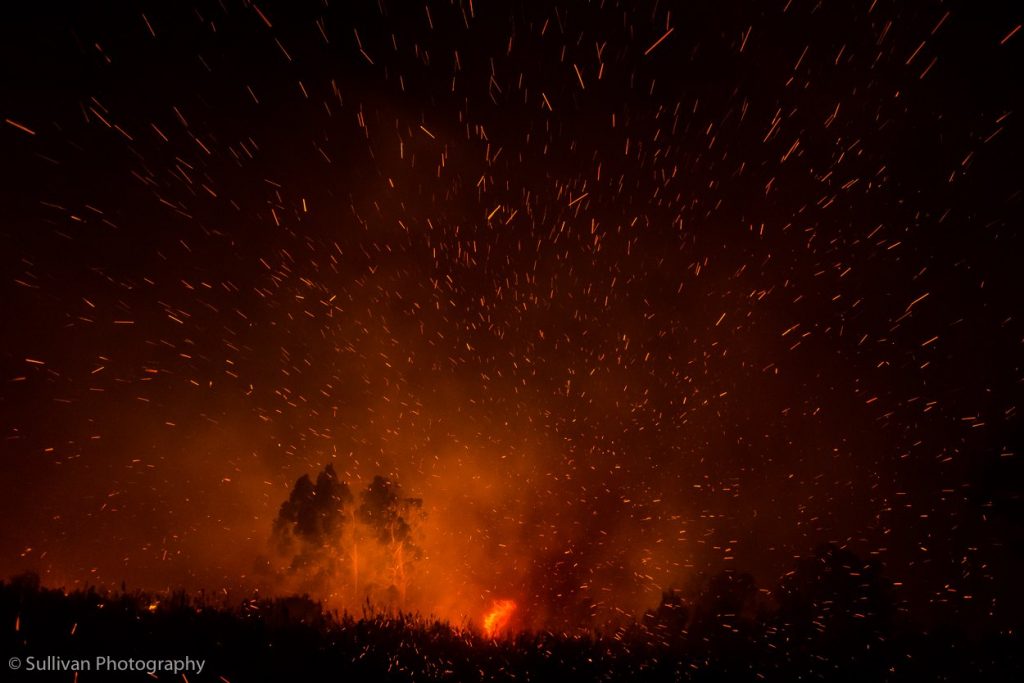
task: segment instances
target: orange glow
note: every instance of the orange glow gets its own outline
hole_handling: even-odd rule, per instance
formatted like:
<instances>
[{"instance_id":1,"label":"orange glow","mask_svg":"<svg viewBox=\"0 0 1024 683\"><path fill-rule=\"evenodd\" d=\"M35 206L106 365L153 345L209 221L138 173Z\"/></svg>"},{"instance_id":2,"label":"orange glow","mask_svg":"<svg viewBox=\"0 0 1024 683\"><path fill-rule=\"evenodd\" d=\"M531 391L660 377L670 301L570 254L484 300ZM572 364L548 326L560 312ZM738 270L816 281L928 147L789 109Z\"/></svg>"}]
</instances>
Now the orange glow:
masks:
<instances>
[{"instance_id":1,"label":"orange glow","mask_svg":"<svg viewBox=\"0 0 1024 683\"><path fill-rule=\"evenodd\" d=\"M495 601L491 609L484 617L483 624L485 635L490 638L496 637L499 633L508 628L511 619L517 607L515 601L508 599Z\"/></svg>"}]
</instances>

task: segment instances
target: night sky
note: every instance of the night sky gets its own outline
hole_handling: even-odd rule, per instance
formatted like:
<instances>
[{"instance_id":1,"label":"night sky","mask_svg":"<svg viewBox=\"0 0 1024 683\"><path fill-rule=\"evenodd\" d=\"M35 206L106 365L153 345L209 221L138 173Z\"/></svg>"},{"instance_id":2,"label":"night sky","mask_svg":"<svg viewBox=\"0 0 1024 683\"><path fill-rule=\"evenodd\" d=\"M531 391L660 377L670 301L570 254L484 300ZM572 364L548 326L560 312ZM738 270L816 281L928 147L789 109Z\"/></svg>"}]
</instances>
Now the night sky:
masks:
<instances>
[{"instance_id":1,"label":"night sky","mask_svg":"<svg viewBox=\"0 0 1024 683\"><path fill-rule=\"evenodd\" d=\"M978 2L486 2L482 0L222 2L83 3L62 9L29 3L0 27L0 193L0 574L36 570L46 585L286 591L294 587L275 566L272 526L297 479L331 465L355 492L380 474L423 502L409 605L454 619L477 613L493 599L514 599L541 625L587 602L601 619L655 606L661 594L730 567L770 583L825 541L882 562L903 610L922 622L1018 623L1021 604L1021 276L1021 7ZM344 605L345 594L326 585L321 596Z\"/></svg>"}]
</instances>

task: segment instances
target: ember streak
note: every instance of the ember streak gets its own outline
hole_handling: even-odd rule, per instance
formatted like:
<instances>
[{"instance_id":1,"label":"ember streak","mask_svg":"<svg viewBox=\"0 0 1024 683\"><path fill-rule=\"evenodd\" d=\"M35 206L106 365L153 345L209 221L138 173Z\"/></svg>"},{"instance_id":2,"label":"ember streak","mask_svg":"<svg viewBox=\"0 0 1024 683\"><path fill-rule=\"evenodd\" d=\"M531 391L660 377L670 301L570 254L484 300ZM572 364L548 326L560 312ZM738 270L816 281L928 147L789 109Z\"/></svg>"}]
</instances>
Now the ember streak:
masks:
<instances>
[{"instance_id":1,"label":"ember streak","mask_svg":"<svg viewBox=\"0 0 1024 683\"><path fill-rule=\"evenodd\" d=\"M60 10L30 7L2 27L0 317L0 575L36 570L45 586L97 586L284 596L304 592L341 611L370 603L433 615L495 635L510 629L575 633L630 621L710 585L752 596L818 556L823 543L886 578L897 614L919 625L953 624L975 633L1015 628L1022 610L1019 422L1024 334L1019 311L1021 44L1019 8L970 2L483 2L431 0L427 3L198 0L187 3L83 3Z\"/></svg>"}]
</instances>

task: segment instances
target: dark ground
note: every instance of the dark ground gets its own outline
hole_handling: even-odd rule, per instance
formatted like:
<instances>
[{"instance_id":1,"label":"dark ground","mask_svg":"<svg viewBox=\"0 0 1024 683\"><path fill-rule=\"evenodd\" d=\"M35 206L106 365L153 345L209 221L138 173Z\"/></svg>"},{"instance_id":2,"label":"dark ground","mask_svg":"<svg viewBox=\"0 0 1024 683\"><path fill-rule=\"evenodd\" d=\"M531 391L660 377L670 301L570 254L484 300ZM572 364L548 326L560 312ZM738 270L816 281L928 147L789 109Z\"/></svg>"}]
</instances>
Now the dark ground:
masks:
<instances>
[{"instance_id":1,"label":"dark ground","mask_svg":"<svg viewBox=\"0 0 1024 683\"><path fill-rule=\"evenodd\" d=\"M921 631L900 610L878 565L831 545L803 561L772 590L759 589L750 575L727 572L711 577L695 596L666 595L660 606L635 622L604 631L580 628L574 633L524 633L491 641L474 632L411 614L354 616L329 612L308 598L249 598L229 607L230 598L177 594L156 597L139 592L62 591L42 588L34 575L22 575L0 585L0 614L5 652L20 657L94 658L97 654L145 659L189 656L207 661L202 675L187 674L187 680L261 681L265 680L420 681L672 680L728 681L981 681L1020 680L1023 669L1017 635L1011 632L969 633L951 625ZM78 680L180 680L171 674L82 673ZM74 680L72 673L22 672L3 676L5 680Z\"/></svg>"}]
</instances>

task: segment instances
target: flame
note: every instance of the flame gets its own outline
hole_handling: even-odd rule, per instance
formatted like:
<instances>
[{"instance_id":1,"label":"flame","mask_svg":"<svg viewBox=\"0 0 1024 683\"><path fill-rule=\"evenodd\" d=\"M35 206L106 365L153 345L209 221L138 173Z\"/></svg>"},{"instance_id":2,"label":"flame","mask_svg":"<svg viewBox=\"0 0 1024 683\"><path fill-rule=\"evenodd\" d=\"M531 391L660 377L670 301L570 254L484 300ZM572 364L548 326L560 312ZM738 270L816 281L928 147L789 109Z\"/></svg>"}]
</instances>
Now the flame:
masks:
<instances>
[{"instance_id":1,"label":"flame","mask_svg":"<svg viewBox=\"0 0 1024 683\"><path fill-rule=\"evenodd\" d=\"M512 617L517 607L515 601L508 599L494 601L490 611L484 616L483 625L485 635L490 638L494 638L502 631L507 628Z\"/></svg>"}]
</instances>

